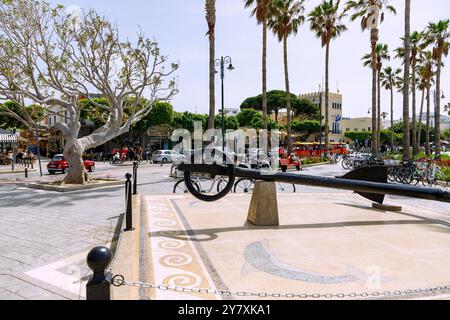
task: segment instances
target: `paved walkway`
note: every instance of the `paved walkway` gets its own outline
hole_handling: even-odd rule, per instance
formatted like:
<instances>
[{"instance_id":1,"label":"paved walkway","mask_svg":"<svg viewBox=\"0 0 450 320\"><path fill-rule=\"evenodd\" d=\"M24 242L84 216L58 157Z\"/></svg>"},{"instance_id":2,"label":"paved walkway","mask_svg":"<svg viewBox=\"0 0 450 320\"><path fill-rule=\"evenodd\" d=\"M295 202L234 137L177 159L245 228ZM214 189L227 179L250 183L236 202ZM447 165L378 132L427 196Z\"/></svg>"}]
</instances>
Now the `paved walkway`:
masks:
<instances>
[{"instance_id":1,"label":"paved walkway","mask_svg":"<svg viewBox=\"0 0 450 320\"><path fill-rule=\"evenodd\" d=\"M204 288L213 291L260 293L266 298L277 298L269 294L320 294L324 299L326 294L334 294L371 293L446 286L450 278L450 217L428 210L404 207L402 213L389 213L372 209L369 202L356 195L344 193L279 194L280 227L255 227L245 223L250 199L250 195L233 195L214 203L200 202L190 196L145 197L147 230L141 254L141 267L150 264L145 281L179 288L177 292L152 289L147 291L142 298L161 299L259 299L254 296L242 297L181 291L182 288ZM414 298L450 298L450 290L419 294Z\"/></svg>"},{"instance_id":2,"label":"paved walkway","mask_svg":"<svg viewBox=\"0 0 450 320\"><path fill-rule=\"evenodd\" d=\"M110 246L119 218L124 213L124 191L122 186L98 190L67 193L48 192L28 189L25 185L26 182L42 180L35 172L29 179L18 178L17 175L0 175L0 219L2 226L0 233L0 299L84 299L84 282L90 274L85 265L86 253L94 247L100 245ZM140 188L151 193L169 193L173 183L159 184L160 181L170 181L167 176L171 166L156 166L141 170ZM118 168L107 165L100 164L95 175L100 177L108 175L122 179L131 168L125 167ZM63 179L62 175L51 176L45 175L44 180Z\"/></svg>"},{"instance_id":3,"label":"paved walkway","mask_svg":"<svg viewBox=\"0 0 450 320\"><path fill-rule=\"evenodd\" d=\"M20 174L0 175L0 220L2 224L0 231L0 299L84 299L84 285L89 273L85 265L86 254L93 247L99 245L110 245L119 217L124 211L124 189L120 186L106 189L75 192L65 194L27 189L26 182L41 180L37 172L31 174L29 179L25 180ZM169 177L170 165L147 165L139 169L139 190L140 194L159 195L170 195L176 180ZM123 178L126 172L131 172L131 167L117 167L97 162L96 176L103 177ZM391 198L393 200L427 209L433 206L433 210L450 216L450 205L432 202ZM338 176L346 173L338 166L323 166L307 169L304 173L328 176ZM296 192L310 194L328 192L339 193L339 191L308 187L299 187ZM63 179L62 175L50 176L44 175L44 180Z\"/></svg>"}]
</instances>

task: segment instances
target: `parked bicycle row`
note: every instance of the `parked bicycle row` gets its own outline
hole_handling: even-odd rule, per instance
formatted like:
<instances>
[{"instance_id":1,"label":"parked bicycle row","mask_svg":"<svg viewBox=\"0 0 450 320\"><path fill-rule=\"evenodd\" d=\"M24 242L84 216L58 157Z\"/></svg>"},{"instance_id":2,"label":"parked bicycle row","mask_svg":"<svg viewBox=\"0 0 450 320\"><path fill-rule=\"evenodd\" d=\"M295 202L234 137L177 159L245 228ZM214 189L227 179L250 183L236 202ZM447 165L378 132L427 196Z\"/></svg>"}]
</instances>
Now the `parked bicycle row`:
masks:
<instances>
[{"instance_id":1,"label":"parked bicycle row","mask_svg":"<svg viewBox=\"0 0 450 320\"><path fill-rule=\"evenodd\" d=\"M343 156L341 162L342 167L346 170L352 170L364 167L368 167L381 165L385 165L385 161L379 158L375 157L370 154L352 154L354 155L347 156Z\"/></svg>"},{"instance_id":2,"label":"parked bicycle row","mask_svg":"<svg viewBox=\"0 0 450 320\"><path fill-rule=\"evenodd\" d=\"M388 165L388 179L390 182L394 182L406 184L429 186L438 186L440 181L445 181L446 176L438 165L434 161L424 162L414 162L410 161L405 163L399 164Z\"/></svg>"},{"instance_id":3,"label":"parked bicycle row","mask_svg":"<svg viewBox=\"0 0 450 320\"><path fill-rule=\"evenodd\" d=\"M376 158L369 154L357 154L343 157L341 164L344 169L348 170L352 170L364 167L381 166L388 166L388 178L389 182L395 182L403 184L407 184L429 186L435 186L439 185L439 181L445 181L446 176L436 160L430 159L424 159L417 161L402 162L393 160L384 160L380 158Z\"/></svg>"}]
</instances>

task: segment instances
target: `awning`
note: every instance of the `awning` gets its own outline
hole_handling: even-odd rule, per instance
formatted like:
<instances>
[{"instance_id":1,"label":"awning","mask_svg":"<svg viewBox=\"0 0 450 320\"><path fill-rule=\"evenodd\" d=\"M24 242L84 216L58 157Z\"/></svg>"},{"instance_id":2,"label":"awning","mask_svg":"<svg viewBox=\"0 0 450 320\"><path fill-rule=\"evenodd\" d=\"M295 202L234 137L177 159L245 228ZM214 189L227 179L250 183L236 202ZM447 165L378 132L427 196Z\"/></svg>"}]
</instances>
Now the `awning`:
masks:
<instances>
[{"instance_id":1,"label":"awning","mask_svg":"<svg viewBox=\"0 0 450 320\"><path fill-rule=\"evenodd\" d=\"M18 136L14 134L0 134L0 142L5 143L17 143L18 141Z\"/></svg>"}]
</instances>

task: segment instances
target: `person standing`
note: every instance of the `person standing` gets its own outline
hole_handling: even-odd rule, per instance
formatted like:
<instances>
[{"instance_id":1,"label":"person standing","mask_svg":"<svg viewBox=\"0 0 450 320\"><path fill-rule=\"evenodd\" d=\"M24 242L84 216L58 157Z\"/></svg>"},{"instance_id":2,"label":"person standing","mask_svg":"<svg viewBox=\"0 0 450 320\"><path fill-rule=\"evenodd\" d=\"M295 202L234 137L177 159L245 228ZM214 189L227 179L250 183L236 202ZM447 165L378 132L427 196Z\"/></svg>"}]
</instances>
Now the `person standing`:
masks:
<instances>
[{"instance_id":1,"label":"person standing","mask_svg":"<svg viewBox=\"0 0 450 320\"><path fill-rule=\"evenodd\" d=\"M140 162L144 161L143 160L143 147L140 145L138 145L137 150L137 160Z\"/></svg>"}]
</instances>

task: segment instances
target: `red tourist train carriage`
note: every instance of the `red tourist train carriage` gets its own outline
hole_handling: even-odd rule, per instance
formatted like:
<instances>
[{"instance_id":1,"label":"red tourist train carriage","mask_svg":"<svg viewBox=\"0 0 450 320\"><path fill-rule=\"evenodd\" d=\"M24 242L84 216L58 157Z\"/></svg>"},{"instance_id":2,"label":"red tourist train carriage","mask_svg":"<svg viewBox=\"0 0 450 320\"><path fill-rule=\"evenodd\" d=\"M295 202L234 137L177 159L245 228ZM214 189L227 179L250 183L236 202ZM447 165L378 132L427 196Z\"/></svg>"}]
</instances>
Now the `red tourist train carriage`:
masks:
<instances>
[{"instance_id":1,"label":"red tourist train carriage","mask_svg":"<svg viewBox=\"0 0 450 320\"><path fill-rule=\"evenodd\" d=\"M293 151L298 157L303 158L319 158L325 155L325 143L322 144L322 149L320 152L320 144L316 142L309 143L303 142L297 142L293 144ZM348 145L344 143L340 143L333 142L329 144L328 155L348 155L350 152L348 148Z\"/></svg>"},{"instance_id":2,"label":"red tourist train carriage","mask_svg":"<svg viewBox=\"0 0 450 320\"><path fill-rule=\"evenodd\" d=\"M294 167L298 170L302 170L302 159L315 158L322 158L325 154L325 146L323 143L321 149L319 143L297 142L293 144L293 148L294 160L290 155L286 154L280 159L280 166L283 172L286 172L290 167ZM350 154L347 144L343 143L330 143L328 153L330 155L346 155Z\"/></svg>"}]
</instances>

